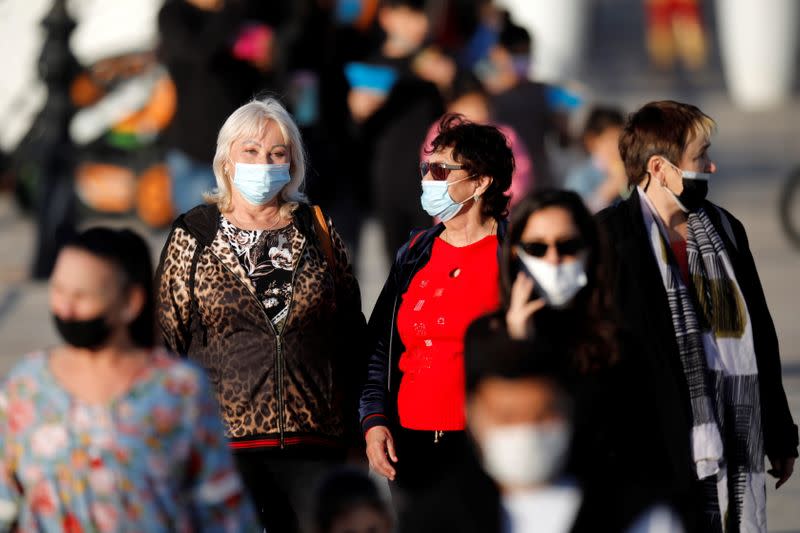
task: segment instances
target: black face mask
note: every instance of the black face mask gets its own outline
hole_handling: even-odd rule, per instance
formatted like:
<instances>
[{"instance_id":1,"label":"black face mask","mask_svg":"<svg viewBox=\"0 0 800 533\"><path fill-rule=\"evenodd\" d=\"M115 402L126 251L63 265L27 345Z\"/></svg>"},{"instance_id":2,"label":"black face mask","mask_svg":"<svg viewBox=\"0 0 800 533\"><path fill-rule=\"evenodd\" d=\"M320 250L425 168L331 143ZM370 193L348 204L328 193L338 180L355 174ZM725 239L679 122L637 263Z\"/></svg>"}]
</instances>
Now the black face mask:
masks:
<instances>
[{"instance_id":1,"label":"black face mask","mask_svg":"<svg viewBox=\"0 0 800 533\"><path fill-rule=\"evenodd\" d=\"M682 178L683 188L682 193L676 197L689 211L694 211L701 207L708 193L708 181L700 179L692 179Z\"/></svg>"},{"instance_id":2,"label":"black face mask","mask_svg":"<svg viewBox=\"0 0 800 533\"><path fill-rule=\"evenodd\" d=\"M666 162L681 174L683 189L680 195L676 195L669 187L664 186L678 203L679 207L685 212L689 212L694 211L701 207L708 194L708 180L710 174L702 172L697 172L685 171L681 169L667 160Z\"/></svg>"},{"instance_id":3,"label":"black face mask","mask_svg":"<svg viewBox=\"0 0 800 533\"><path fill-rule=\"evenodd\" d=\"M58 331L66 343L74 347L92 350L98 349L103 346L108 339L111 333L111 328L106 322L106 318L102 315L96 318L87 320L64 320L53 313L53 317Z\"/></svg>"}]
</instances>

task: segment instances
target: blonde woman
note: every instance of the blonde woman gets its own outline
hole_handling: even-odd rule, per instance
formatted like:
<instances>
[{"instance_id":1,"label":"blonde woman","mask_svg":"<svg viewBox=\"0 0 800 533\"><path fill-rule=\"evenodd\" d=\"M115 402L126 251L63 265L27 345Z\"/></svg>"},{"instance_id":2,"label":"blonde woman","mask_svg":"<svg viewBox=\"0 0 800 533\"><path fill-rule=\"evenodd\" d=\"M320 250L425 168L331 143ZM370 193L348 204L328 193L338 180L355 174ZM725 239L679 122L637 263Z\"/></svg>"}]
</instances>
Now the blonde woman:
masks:
<instances>
[{"instance_id":1,"label":"blonde woman","mask_svg":"<svg viewBox=\"0 0 800 533\"><path fill-rule=\"evenodd\" d=\"M176 220L158 266L158 318L167 346L204 366L215 388L233 450L266 528L271 531L294 531L307 512L307 487L330 466L344 459L351 412L355 415L357 380L365 370L359 341L365 337L359 289L342 240L330 223L309 205L302 191L305 171L304 149L297 126L277 100L269 99L251 101L234 112L221 127L213 166L218 188L208 196L209 204L196 207Z\"/></svg>"}]
</instances>

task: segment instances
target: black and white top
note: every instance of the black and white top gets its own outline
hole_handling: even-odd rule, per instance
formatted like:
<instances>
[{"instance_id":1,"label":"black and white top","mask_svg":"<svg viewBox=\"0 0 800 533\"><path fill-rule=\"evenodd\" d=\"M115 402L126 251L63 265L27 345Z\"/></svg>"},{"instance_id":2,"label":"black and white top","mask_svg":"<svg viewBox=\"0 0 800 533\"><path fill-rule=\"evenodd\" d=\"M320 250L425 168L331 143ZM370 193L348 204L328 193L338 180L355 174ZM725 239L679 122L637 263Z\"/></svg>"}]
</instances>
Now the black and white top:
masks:
<instances>
[{"instance_id":1,"label":"black and white top","mask_svg":"<svg viewBox=\"0 0 800 533\"><path fill-rule=\"evenodd\" d=\"M239 228L220 214L220 229L256 288L256 293L273 325L280 331L288 314L292 296L292 285L293 267L297 258L292 257L292 242L296 235L297 229L293 223L275 230L247 230Z\"/></svg>"}]
</instances>

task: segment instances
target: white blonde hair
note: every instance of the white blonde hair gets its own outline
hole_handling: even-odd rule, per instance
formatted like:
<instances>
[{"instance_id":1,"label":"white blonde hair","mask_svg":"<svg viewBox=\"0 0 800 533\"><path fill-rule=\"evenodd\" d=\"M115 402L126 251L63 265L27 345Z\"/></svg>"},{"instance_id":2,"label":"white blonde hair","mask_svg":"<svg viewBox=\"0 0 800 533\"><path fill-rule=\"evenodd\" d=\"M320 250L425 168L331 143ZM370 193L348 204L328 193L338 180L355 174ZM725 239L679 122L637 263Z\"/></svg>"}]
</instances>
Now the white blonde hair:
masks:
<instances>
[{"instance_id":1,"label":"white blonde hair","mask_svg":"<svg viewBox=\"0 0 800 533\"><path fill-rule=\"evenodd\" d=\"M309 203L304 191L306 164L306 154L298 127L286 109L274 98L268 97L263 99L255 99L243 105L231 114L222 126L218 134L216 151L213 161L213 169L216 179L217 187L210 193L205 195L207 201L216 203L221 212L231 211L232 181L231 173L226 171L226 164L230 162L230 153L233 142L239 139L263 137L265 129L270 122L274 122L279 128L291 155L290 168L291 181L280 192L281 214L288 218L300 203Z\"/></svg>"}]
</instances>

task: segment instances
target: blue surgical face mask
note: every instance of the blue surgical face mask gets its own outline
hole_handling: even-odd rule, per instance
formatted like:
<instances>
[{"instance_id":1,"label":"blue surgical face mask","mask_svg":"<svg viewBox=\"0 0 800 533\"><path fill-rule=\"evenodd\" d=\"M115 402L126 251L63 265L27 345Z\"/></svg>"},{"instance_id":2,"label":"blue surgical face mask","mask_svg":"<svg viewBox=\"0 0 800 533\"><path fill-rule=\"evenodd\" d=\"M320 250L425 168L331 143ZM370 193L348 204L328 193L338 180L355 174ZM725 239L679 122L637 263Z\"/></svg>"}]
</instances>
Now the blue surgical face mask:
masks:
<instances>
[{"instance_id":1,"label":"blue surgical face mask","mask_svg":"<svg viewBox=\"0 0 800 533\"><path fill-rule=\"evenodd\" d=\"M246 201L254 205L262 205L271 201L291 180L288 163L280 164L256 164L236 163L233 183Z\"/></svg>"},{"instance_id":2,"label":"blue surgical face mask","mask_svg":"<svg viewBox=\"0 0 800 533\"><path fill-rule=\"evenodd\" d=\"M449 186L472 178L474 176L469 176L464 178L450 182L444 181L436 181L422 180L422 188L421 203L422 207L430 216L439 218L442 222L446 222L458 214L464 204L475 197L474 195L461 202L456 202L450 195L448 190Z\"/></svg>"}]
</instances>

